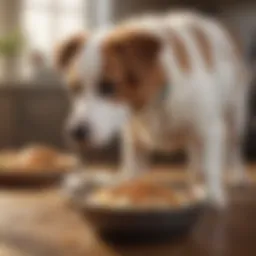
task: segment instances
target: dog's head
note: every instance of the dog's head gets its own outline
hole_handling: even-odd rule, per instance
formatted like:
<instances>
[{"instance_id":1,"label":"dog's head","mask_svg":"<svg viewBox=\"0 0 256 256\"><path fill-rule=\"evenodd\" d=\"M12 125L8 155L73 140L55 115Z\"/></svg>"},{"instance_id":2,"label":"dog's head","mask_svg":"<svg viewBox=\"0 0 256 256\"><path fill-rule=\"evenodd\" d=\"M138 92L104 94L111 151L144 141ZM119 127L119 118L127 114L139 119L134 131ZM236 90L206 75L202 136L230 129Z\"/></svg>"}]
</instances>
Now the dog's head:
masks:
<instances>
[{"instance_id":1,"label":"dog's head","mask_svg":"<svg viewBox=\"0 0 256 256\"><path fill-rule=\"evenodd\" d=\"M73 107L68 124L68 129L73 138L78 142L88 144L92 146L102 146L110 141L119 132L126 123L134 111L140 111L148 105L163 83L163 72L159 60L159 55L161 47L161 41L155 36L146 31L138 29L124 28L119 28L105 34L96 34L88 36L75 36L63 43L58 52L56 60L58 67L66 78L67 84L73 99Z\"/></svg>"}]
</instances>

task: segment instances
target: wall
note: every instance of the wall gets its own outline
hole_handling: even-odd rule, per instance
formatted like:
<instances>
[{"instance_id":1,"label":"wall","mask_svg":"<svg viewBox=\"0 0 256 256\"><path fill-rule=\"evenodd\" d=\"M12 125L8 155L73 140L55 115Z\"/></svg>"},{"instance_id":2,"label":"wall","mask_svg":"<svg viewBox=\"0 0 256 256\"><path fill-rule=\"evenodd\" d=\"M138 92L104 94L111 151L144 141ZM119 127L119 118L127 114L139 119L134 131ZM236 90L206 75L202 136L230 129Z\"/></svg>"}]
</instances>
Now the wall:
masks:
<instances>
[{"instance_id":1,"label":"wall","mask_svg":"<svg viewBox=\"0 0 256 256\"><path fill-rule=\"evenodd\" d=\"M246 53L248 58L249 58L251 45L253 36L256 37L256 3L254 4L246 4L233 6L222 10L220 16L223 20L234 27L242 39L242 42Z\"/></svg>"},{"instance_id":2,"label":"wall","mask_svg":"<svg viewBox=\"0 0 256 256\"><path fill-rule=\"evenodd\" d=\"M127 1L113 0L113 5L114 11L113 9L114 20L117 21L124 19L132 15L143 14L143 13L152 12L154 13L159 12L165 12L170 11L177 8L186 8L199 9L211 13L215 13L218 11L219 7L224 1L220 0L219 1L215 0L199 1L201 0L171 0L173 1L167 0L131 0ZM230 3L233 0L229 0Z\"/></svg>"},{"instance_id":3,"label":"wall","mask_svg":"<svg viewBox=\"0 0 256 256\"><path fill-rule=\"evenodd\" d=\"M17 147L32 143L43 143L52 144L61 147L65 147L64 132L63 132L65 120L67 115L69 102L63 89L50 87L30 87L22 85L14 86L9 87L8 86L0 88L0 148L11 147Z\"/></svg>"},{"instance_id":4,"label":"wall","mask_svg":"<svg viewBox=\"0 0 256 256\"><path fill-rule=\"evenodd\" d=\"M152 11L156 12L168 9L172 6L171 5L170 0L141 0L133 1L135 0L127 1L113 0L113 18L116 22L117 21L124 19L130 16L131 15L135 15L146 12L152 12Z\"/></svg>"}]
</instances>

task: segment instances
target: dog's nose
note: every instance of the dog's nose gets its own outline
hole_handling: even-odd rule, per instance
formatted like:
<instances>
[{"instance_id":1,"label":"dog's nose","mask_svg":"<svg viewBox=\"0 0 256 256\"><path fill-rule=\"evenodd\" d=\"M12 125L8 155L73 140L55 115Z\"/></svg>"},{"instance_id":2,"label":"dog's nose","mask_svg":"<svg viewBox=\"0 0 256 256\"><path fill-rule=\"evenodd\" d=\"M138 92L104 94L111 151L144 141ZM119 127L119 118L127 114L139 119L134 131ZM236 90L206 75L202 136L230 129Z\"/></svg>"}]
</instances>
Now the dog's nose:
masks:
<instances>
[{"instance_id":1,"label":"dog's nose","mask_svg":"<svg viewBox=\"0 0 256 256\"><path fill-rule=\"evenodd\" d=\"M89 137L90 133L90 129L88 125L82 125L78 126L70 130L70 134L73 139L77 141L80 141L85 140Z\"/></svg>"}]
</instances>

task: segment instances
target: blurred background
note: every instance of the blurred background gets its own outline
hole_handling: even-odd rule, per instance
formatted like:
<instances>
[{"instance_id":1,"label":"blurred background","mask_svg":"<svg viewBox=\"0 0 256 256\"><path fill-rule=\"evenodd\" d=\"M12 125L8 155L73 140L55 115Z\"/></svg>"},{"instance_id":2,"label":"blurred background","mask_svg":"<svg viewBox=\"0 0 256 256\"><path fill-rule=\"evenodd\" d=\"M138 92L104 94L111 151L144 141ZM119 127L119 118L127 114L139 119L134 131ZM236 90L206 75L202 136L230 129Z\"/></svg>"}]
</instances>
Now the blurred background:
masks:
<instances>
[{"instance_id":1,"label":"blurred background","mask_svg":"<svg viewBox=\"0 0 256 256\"><path fill-rule=\"evenodd\" d=\"M83 30L92 30L98 27L114 23L133 15L149 12L163 12L178 7L191 7L221 18L233 28L241 37L245 55L250 66L256 71L256 3L252 0L210 0L206 1L200 0L137 0L122 1L118 0L0 0L0 139L0 149L23 146L32 143L43 143L63 148L67 147L63 133L63 129L69 106L69 101L60 79L52 67L52 54L57 43L70 35ZM256 159L256 76L255 74L252 84L248 105L249 117L244 150L245 155L248 160ZM104 152L100 155L113 160L117 158L118 147L113 147L112 151ZM168 156L168 160L173 159Z\"/></svg>"}]
</instances>

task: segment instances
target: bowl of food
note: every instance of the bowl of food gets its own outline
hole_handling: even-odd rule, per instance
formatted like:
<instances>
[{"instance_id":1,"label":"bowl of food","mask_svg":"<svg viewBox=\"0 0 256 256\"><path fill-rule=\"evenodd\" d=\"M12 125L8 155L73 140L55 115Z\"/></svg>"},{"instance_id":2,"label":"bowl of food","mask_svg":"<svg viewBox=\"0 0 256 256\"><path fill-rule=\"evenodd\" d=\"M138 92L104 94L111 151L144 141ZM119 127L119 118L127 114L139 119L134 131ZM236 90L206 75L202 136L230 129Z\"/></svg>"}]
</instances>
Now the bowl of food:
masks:
<instances>
[{"instance_id":1,"label":"bowl of food","mask_svg":"<svg viewBox=\"0 0 256 256\"><path fill-rule=\"evenodd\" d=\"M19 150L7 150L0 152L0 185L35 185L47 183L51 183L54 181L58 180L65 174L78 167L78 161L75 156L61 151L49 146L37 145L32 145L23 148Z\"/></svg>"},{"instance_id":2,"label":"bowl of food","mask_svg":"<svg viewBox=\"0 0 256 256\"><path fill-rule=\"evenodd\" d=\"M73 201L79 210L99 233L107 238L121 240L125 240L129 239L136 240L153 238L155 240L159 238L168 237L173 235L184 234L188 232L194 226L205 207L205 194L202 189L194 190L189 189L186 184L178 183L160 184L140 179L118 183L108 181L107 185L103 185L102 179L93 180L89 179L84 184L84 189L79 188L79 193L74 194Z\"/></svg>"}]
</instances>

